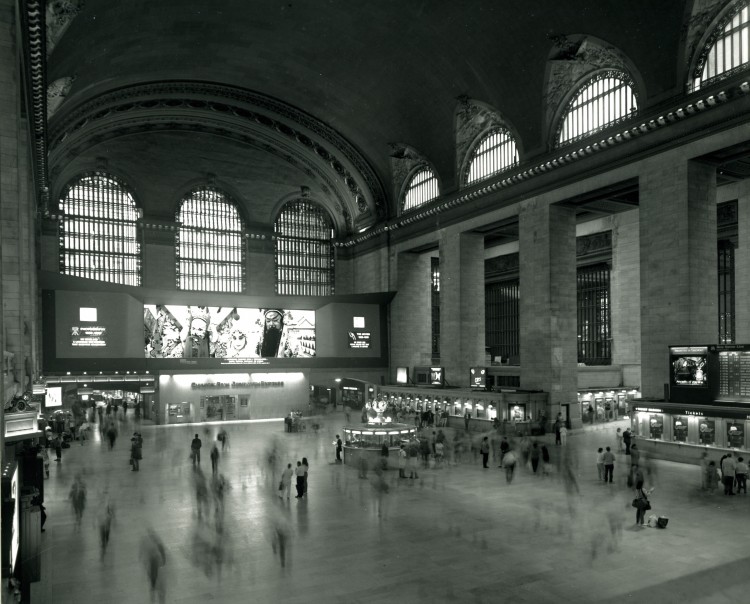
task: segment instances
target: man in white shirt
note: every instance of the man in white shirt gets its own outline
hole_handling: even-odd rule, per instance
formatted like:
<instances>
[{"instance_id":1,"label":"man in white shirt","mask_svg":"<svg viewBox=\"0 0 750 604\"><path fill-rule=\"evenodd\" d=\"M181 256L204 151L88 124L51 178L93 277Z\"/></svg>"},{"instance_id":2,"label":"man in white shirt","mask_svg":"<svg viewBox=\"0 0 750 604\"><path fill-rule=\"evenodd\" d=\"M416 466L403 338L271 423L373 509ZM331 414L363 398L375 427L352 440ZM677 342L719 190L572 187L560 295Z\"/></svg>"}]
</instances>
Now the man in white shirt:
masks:
<instances>
[{"instance_id":1,"label":"man in white shirt","mask_svg":"<svg viewBox=\"0 0 750 604\"><path fill-rule=\"evenodd\" d=\"M290 462L282 473L280 482L279 497L283 498L285 493L287 499L290 499L290 496L292 477L295 473Z\"/></svg>"}]
</instances>

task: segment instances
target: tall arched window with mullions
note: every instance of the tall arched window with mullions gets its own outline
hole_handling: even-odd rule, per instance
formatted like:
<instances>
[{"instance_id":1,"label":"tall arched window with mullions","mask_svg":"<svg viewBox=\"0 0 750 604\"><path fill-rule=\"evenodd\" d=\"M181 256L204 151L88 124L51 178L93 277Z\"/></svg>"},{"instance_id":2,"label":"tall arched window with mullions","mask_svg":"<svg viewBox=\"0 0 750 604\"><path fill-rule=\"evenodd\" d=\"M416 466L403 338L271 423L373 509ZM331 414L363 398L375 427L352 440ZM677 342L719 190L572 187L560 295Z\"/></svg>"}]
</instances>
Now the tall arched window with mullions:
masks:
<instances>
[{"instance_id":1,"label":"tall arched window with mullions","mask_svg":"<svg viewBox=\"0 0 750 604\"><path fill-rule=\"evenodd\" d=\"M496 128L486 134L473 149L466 176L466 184L469 185L499 173L516 165L519 159L515 141L506 128Z\"/></svg>"},{"instance_id":2,"label":"tall arched window with mullions","mask_svg":"<svg viewBox=\"0 0 750 604\"><path fill-rule=\"evenodd\" d=\"M274 223L276 274L276 293L282 295L300 295L319 296L332 295L334 291L334 277L333 230L331 220L326 210L318 204L309 200L297 200L286 203Z\"/></svg>"},{"instance_id":3,"label":"tall arched window with mullions","mask_svg":"<svg viewBox=\"0 0 750 604\"><path fill-rule=\"evenodd\" d=\"M638 105L633 83L629 76L623 72L611 70L599 73L579 87L572 97L564 111L557 139L559 145L568 144L592 135L636 114Z\"/></svg>"},{"instance_id":4,"label":"tall arched window with mullions","mask_svg":"<svg viewBox=\"0 0 750 604\"><path fill-rule=\"evenodd\" d=\"M181 201L176 220L179 228L176 238L177 289L185 290L227 292L237 293L244 291L245 271L245 251L243 225L235 204L223 192L205 185L194 190Z\"/></svg>"},{"instance_id":5,"label":"tall arched window with mullions","mask_svg":"<svg viewBox=\"0 0 750 604\"><path fill-rule=\"evenodd\" d=\"M59 205L62 215L59 228L60 272L67 275L132 286L141 286L141 246L139 241L137 222L140 216L140 212L127 185L111 175L96 172L82 176L65 188Z\"/></svg>"},{"instance_id":6,"label":"tall arched window with mullions","mask_svg":"<svg viewBox=\"0 0 750 604\"><path fill-rule=\"evenodd\" d=\"M435 199L439 196L439 189L438 180L431 169L427 167L423 167L415 172L404 191L403 198L402 211L407 211L412 210Z\"/></svg>"},{"instance_id":7,"label":"tall arched window with mullions","mask_svg":"<svg viewBox=\"0 0 750 604\"><path fill-rule=\"evenodd\" d=\"M698 58L691 83L693 91L750 68L750 1L738 2L728 10L710 34Z\"/></svg>"}]
</instances>

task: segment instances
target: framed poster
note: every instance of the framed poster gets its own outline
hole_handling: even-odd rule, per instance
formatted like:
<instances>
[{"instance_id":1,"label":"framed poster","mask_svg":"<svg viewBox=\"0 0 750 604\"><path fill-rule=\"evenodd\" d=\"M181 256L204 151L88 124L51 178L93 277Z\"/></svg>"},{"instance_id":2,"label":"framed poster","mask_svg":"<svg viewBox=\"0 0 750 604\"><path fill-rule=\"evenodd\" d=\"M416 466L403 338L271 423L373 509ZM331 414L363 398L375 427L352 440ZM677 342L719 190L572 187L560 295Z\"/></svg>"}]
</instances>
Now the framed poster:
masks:
<instances>
[{"instance_id":1,"label":"framed poster","mask_svg":"<svg viewBox=\"0 0 750 604\"><path fill-rule=\"evenodd\" d=\"M727 445L732 448L744 448L744 442L745 438L744 429L744 423L737 423L727 422Z\"/></svg>"},{"instance_id":2,"label":"framed poster","mask_svg":"<svg viewBox=\"0 0 750 604\"><path fill-rule=\"evenodd\" d=\"M681 416L677 415L673 417L673 437L674 441L679 442L686 442L688 433L688 418L685 416Z\"/></svg>"},{"instance_id":3,"label":"framed poster","mask_svg":"<svg viewBox=\"0 0 750 604\"><path fill-rule=\"evenodd\" d=\"M711 445L715 444L715 420L700 418L699 421L699 442L703 445Z\"/></svg>"},{"instance_id":4,"label":"framed poster","mask_svg":"<svg viewBox=\"0 0 750 604\"><path fill-rule=\"evenodd\" d=\"M663 429L664 425L663 420L663 415L659 414L653 414L649 416L649 434L650 438L655 439L661 439L663 435Z\"/></svg>"}]
</instances>

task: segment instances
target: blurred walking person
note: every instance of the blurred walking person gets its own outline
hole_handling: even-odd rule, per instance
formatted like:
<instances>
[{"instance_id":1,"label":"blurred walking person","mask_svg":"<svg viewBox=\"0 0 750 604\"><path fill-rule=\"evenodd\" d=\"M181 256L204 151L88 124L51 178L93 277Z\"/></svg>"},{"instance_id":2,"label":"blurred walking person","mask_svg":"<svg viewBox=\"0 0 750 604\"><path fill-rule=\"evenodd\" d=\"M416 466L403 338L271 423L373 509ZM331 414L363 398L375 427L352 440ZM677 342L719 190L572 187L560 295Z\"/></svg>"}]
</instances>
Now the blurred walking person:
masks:
<instances>
[{"instance_id":1,"label":"blurred walking person","mask_svg":"<svg viewBox=\"0 0 750 604\"><path fill-rule=\"evenodd\" d=\"M294 470L291 463L288 463L287 468L282 472L279 485L278 496L281 498L283 498L285 494L288 501L290 497L292 478L294 475Z\"/></svg>"},{"instance_id":2,"label":"blurred walking person","mask_svg":"<svg viewBox=\"0 0 750 604\"><path fill-rule=\"evenodd\" d=\"M115 514L114 506L108 498L104 505L100 507L99 518L99 531L100 535L101 557L104 557L109 542L111 529Z\"/></svg>"},{"instance_id":3,"label":"blurred walking person","mask_svg":"<svg viewBox=\"0 0 750 604\"><path fill-rule=\"evenodd\" d=\"M191 442L191 455L193 466L194 468L200 464L200 450L202 446L202 442L197 432Z\"/></svg>"},{"instance_id":4,"label":"blurred walking person","mask_svg":"<svg viewBox=\"0 0 750 604\"><path fill-rule=\"evenodd\" d=\"M151 602L157 601L163 604L166 600L166 592L163 574L161 570L166 565L166 549L162 541L153 528L149 528L141 543L141 558L144 564L149 584Z\"/></svg>"},{"instance_id":5,"label":"blurred walking person","mask_svg":"<svg viewBox=\"0 0 750 604\"><path fill-rule=\"evenodd\" d=\"M210 455L212 470L212 474L216 475L218 471L218 466L220 455L219 451L218 446L214 443L211 450Z\"/></svg>"},{"instance_id":6,"label":"blurred walking person","mask_svg":"<svg viewBox=\"0 0 750 604\"><path fill-rule=\"evenodd\" d=\"M514 476L515 468L517 461L517 457L514 451L512 450L508 450L503 458L503 466L506 471L506 481L509 485L512 481Z\"/></svg>"},{"instance_id":7,"label":"blurred walking person","mask_svg":"<svg viewBox=\"0 0 750 604\"><path fill-rule=\"evenodd\" d=\"M86 486L80 474L78 474L75 479L71 487L68 497L71 501L76 520L76 529L80 529L81 522L86 504Z\"/></svg>"}]
</instances>

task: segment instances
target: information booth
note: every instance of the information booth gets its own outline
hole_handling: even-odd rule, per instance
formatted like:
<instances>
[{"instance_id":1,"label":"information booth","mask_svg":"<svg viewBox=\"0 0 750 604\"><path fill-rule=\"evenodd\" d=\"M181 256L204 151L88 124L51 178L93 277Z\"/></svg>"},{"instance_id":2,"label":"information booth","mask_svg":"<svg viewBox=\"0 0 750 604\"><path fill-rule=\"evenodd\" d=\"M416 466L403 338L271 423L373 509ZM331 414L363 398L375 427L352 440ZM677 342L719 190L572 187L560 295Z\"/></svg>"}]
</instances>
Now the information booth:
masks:
<instances>
[{"instance_id":1,"label":"information booth","mask_svg":"<svg viewBox=\"0 0 750 604\"><path fill-rule=\"evenodd\" d=\"M481 432L496 428L508 434L534 434L541 433L542 427L539 423L540 417L546 417L547 423L545 430L549 429L550 408L548 392L531 392L511 389L499 392L479 391L475 389L412 388L402 386L381 386L377 388L376 396L385 400L399 411L399 416L410 416L410 411L420 413L424 409L433 409L436 424L464 430L468 416L468 430Z\"/></svg>"}]
</instances>

